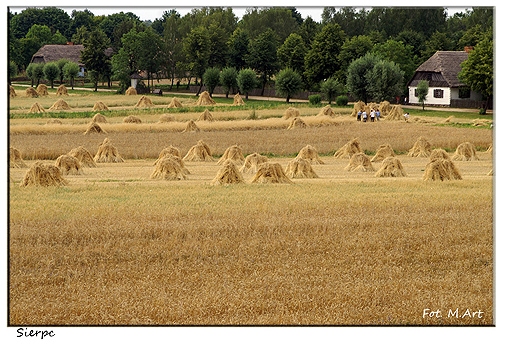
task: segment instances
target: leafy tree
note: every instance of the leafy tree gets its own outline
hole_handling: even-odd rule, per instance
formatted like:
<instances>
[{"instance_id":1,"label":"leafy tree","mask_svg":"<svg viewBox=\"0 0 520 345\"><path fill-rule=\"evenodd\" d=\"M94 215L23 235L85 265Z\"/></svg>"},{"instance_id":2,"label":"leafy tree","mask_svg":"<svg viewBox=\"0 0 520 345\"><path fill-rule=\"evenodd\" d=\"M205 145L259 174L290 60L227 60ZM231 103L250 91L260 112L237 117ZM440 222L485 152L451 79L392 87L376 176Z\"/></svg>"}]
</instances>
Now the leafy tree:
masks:
<instances>
[{"instance_id":1,"label":"leafy tree","mask_svg":"<svg viewBox=\"0 0 520 345\"><path fill-rule=\"evenodd\" d=\"M68 40L67 39L64 35L61 34L59 30L57 30L52 36L50 42L50 44L60 44L62 45L67 44Z\"/></svg>"},{"instance_id":2,"label":"leafy tree","mask_svg":"<svg viewBox=\"0 0 520 345\"><path fill-rule=\"evenodd\" d=\"M220 83L223 87L226 95L226 98L228 98L229 92L237 87L237 78L238 74L237 70L233 67L228 67L223 69L220 73Z\"/></svg>"},{"instance_id":3,"label":"leafy tree","mask_svg":"<svg viewBox=\"0 0 520 345\"><path fill-rule=\"evenodd\" d=\"M275 35L274 31L269 28L251 42L247 59L248 65L258 73L260 74L262 82L262 88L261 95L263 96L266 85L270 78L278 69L278 61L276 53L277 49Z\"/></svg>"},{"instance_id":4,"label":"leafy tree","mask_svg":"<svg viewBox=\"0 0 520 345\"><path fill-rule=\"evenodd\" d=\"M367 53L366 55L353 61L350 65L347 72L347 88L350 93L356 98L361 100L367 103L369 95L368 86L367 79L368 81L368 73L373 69L376 64L380 59L375 55L371 53Z\"/></svg>"},{"instance_id":5,"label":"leafy tree","mask_svg":"<svg viewBox=\"0 0 520 345\"><path fill-rule=\"evenodd\" d=\"M71 15L71 20L68 33L72 34L76 33L79 28L84 27L89 31L93 29L94 25L94 14L86 8L85 10L81 11L76 10L72 10Z\"/></svg>"},{"instance_id":6,"label":"leafy tree","mask_svg":"<svg viewBox=\"0 0 520 345\"><path fill-rule=\"evenodd\" d=\"M276 81L275 86L276 94L283 97L286 97L286 102L289 103L290 97L302 90L303 84L302 79L299 73L294 70L290 68L285 68L279 72L276 76Z\"/></svg>"},{"instance_id":7,"label":"leafy tree","mask_svg":"<svg viewBox=\"0 0 520 345\"><path fill-rule=\"evenodd\" d=\"M296 33L300 35L302 38L307 49L310 49L311 46L316 34L318 31L318 23L317 23L309 16L308 15L298 29Z\"/></svg>"},{"instance_id":8,"label":"leafy tree","mask_svg":"<svg viewBox=\"0 0 520 345\"><path fill-rule=\"evenodd\" d=\"M216 23L212 23L208 29L210 41L210 53L208 62L209 66L214 67L222 68L227 65L229 50L227 43L229 37L223 28L222 28Z\"/></svg>"},{"instance_id":9,"label":"leafy tree","mask_svg":"<svg viewBox=\"0 0 520 345\"><path fill-rule=\"evenodd\" d=\"M211 97L213 94L214 90L216 86L218 86L220 79L220 70L215 67L211 67L207 69L206 70L203 75L204 84L205 84L210 95Z\"/></svg>"},{"instance_id":10,"label":"leafy tree","mask_svg":"<svg viewBox=\"0 0 520 345\"><path fill-rule=\"evenodd\" d=\"M372 69L366 74L367 82L367 90L371 99L372 99L376 102L381 102L385 100L391 100L403 93L403 77L404 73L397 64L391 61L385 60L382 59L376 63Z\"/></svg>"},{"instance_id":11,"label":"leafy tree","mask_svg":"<svg viewBox=\"0 0 520 345\"><path fill-rule=\"evenodd\" d=\"M278 48L277 53L278 59L283 67L292 69L302 75L305 67L305 57L307 50L304 42L301 36L295 33L291 33L287 38L283 44L283 45Z\"/></svg>"},{"instance_id":12,"label":"leafy tree","mask_svg":"<svg viewBox=\"0 0 520 345\"><path fill-rule=\"evenodd\" d=\"M95 29L85 43L84 48L81 53L81 62L83 62L89 74L91 79L94 83L94 88L97 92L98 83L102 76L108 74L110 70L110 58L105 54L105 50L109 47L109 38L99 29Z\"/></svg>"},{"instance_id":13,"label":"leafy tree","mask_svg":"<svg viewBox=\"0 0 520 345\"><path fill-rule=\"evenodd\" d=\"M187 60L192 63L192 70L195 76L201 79L200 86L197 95L200 93L203 83L203 75L207 67L210 54L210 37L206 27L200 26L191 31L185 39L184 42L184 50Z\"/></svg>"},{"instance_id":14,"label":"leafy tree","mask_svg":"<svg viewBox=\"0 0 520 345\"><path fill-rule=\"evenodd\" d=\"M229 52L229 65L239 70L244 69L247 65L246 58L249 53L249 37L246 31L238 27L233 33L228 42Z\"/></svg>"},{"instance_id":15,"label":"leafy tree","mask_svg":"<svg viewBox=\"0 0 520 345\"><path fill-rule=\"evenodd\" d=\"M338 24L326 24L316 36L310 49L305 57L305 70L304 74L310 87L311 85L318 84L322 81L331 77L340 69L339 53L343 44L345 35L341 28Z\"/></svg>"},{"instance_id":16,"label":"leafy tree","mask_svg":"<svg viewBox=\"0 0 520 345\"><path fill-rule=\"evenodd\" d=\"M247 32L250 38L254 40L264 33L266 30L271 29L276 37L276 44L283 42L289 35L298 29L298 24L297 19L293 16L293 12L291 9L284 7L268 7L260 9L254 8L248 9L240 21L240 27Z\"/></svg>"},{"instance_id":17,"label":"leafy tree","mask_svg":"<svg viewBox=\"0 0 520 345\"><path fill-rule=\"evenodd\" d=\"M74 89L74 80L77 75L78 75L79 71L79 67L76 63L69 61L62 67L64 77L69 79L70 81L71 88Z\"/></svg>"},{"instance_id":18,"label":"leafy tree","mask_svg":"<svg viewBox=\"0 0 520 345\"><path fill-rule=\"evenodd\" d=\"M63 58L58 60L57 59L56 63L59 69L59 73L58 77L61 85L63 82L63 80L65 77L63 70L64 65L68 62L70 61L70 60Z\"/></svg>"},{"instance_id":19,"label":"leafy tree","mask_svg":"<svg viewBox=\"0 0 520 345\"><path fill-rule=\"evenodd\" d=\"M337 79L333 78L329 78L321 83L320 90L321 93L328 102L330 105L334 99L344 91L344 87L343 86Z\"/></svg>"},{"instance_id":20,"label":"leafy tree","mask_svg":"<svg viewBox=\"0 0 520 345\"><path fill-rule=\"evenodd\" d=\"M35 75L35 71L34 69L35 65L34 63L30 63L27 67L25 71L26 75L31 81L31 87L35 86L34 85L34 80L36 79Z\"/></svg>"},{"instance_id":21,"label":"leafy tree","mask_svg":"<svg viewBox=\"0 0 520 345\"><path fill-rule=\"evenodd\" d=\"M114 79L119 81L118 93L124 93L127 88L131 85L130 75L135 71L135 62L133 65L131 61L132 58L129 52L125 49L120 49L118 53L113 56L111 60L111 69L112 75Z\"/></svg>"},{"instance_id":22,"label":"leafy tree","mask_svg":"<svg viewBox=\"0 0 520 345\"><path fill-rule=\"evenodd\" d=\"M71 40L74 44L78 45L81 44L82 46L87 39L90 34L88 30L85 26L80 26L82 27L77 28L75 33L72 36Z\"/></svg>"},{"instance_id":23,"label":"leafy tree","mask_svg":"<svg viewBox=\"0 0 520 345\"><path fill-rule=\"evenodd\" d=\"M40 43L40 47L47 44L51 43L52 39L52 33L49 27L45 25L34 24L29 30L26 35L25 38L34 40Z\"/></svg>"},{"instance_id":24,"label":"leafy tree","mask_svg":"<svg viewBox=\"0 0 520 345\"><path fill-rule=\"evenodd\" d=\"M431 35L430 39L426 41L425 45L425 49L422 54L424 62L430 57L437 51L449 51L454 49L454 43L450 41L447 34L443 32L438 32L438 31Z\"/></svg>"},{"instance_id":25,"label":"leafy tree","mask_svg":"<svg viewBox=\"0 0 520 345\"><path fill-rule=\"evenodd\" d=\"M51 35L58 31L62 32L67 37L69 37L69 30L71 19L67 12L62 9L54 7L48 7L40 8L30 7L13 16L10 21L10 29L13 33L15 38L18 39L25 37L28 32L33 25L47 26L51 31Z\"/></svg>"},{"instance_id":26,"label":"leafy tree","mask_svg":"<svg viewBox=\"0 0 520 345\"><path fill-rule=\"evenodd\" d=\"M43 70L45 78L51 83L51 88L54 88L54 80L59 76L60 72L60 70L58 66L55 62L49 62L44 64Z\"/></svg>"},{"instance_id":27,"label":"leafy tree","mask_svg":"<svg viewBox=\"0 0 520 345\"><path fill-rule=\"evenodd\" d=\"M346 39L341 48L338 58L341 66L339 71L338 80L346 84L347 69L351 62L363 56L367 53L371 51L374 45L370 37L363 35L351 37L350 39Z\"/></svg>"},{"instance_id":28,"label":"leafy tree","mask_svg":"<svg viewBox=\"0 0 520 345\"><path fill-rule=\"evenodd\" d=\"M18 68L17 64L13 61L9 61L9 84L10 84L12 79L16 77L18 73Z\"/></svg>"},{"instance_id":29,"label":"leafy tree","mask_svg":"<svg viewBox=\"0 0 520 345\"><path fill-rule=\"evenodd\" d=\"M153 75L158 73L162 65L164 46L162 38L154 31L148 27L145 31L138 33L138 66L143 70L147 70L147 75L148 87L150 87L150 81L153 77Z\"/></svg>"},{"instance_id":30,"label":"leafy tree","mask_svg":"<svg viewBox=\"0 0 520 345\"><path fill-rule=\"evenodd\" d=\"M176 64L182 53L182 44L180 40L180 35L178 29L178 25L180 14L173 9L172 11L168 12L170 14L163 26L164 49L163 54L163 63L162 70L167 77L171 79L170 90L174 87L173 86L176 70Z\"/></svg>"},{"instance_id":31,"label":"leafy tree","mask_svg":"<svg viewBox=\"0 0 520 345\"><path fill-rule=\"evenodd\" d=\"M414 62L413 55L413 51L412 47L404 44L403 42L390 39L382 44L376 44L371 51L384 60L394 62L403 73L404 80L409 81L413 76L417 67ZM394 94L394 96L400 94L405 91L404 83L401 83L403 90Z\"/></svg>"},{"instance_id":32,"label":"leafy tree","mask_svg":"<svg viewBox=\"0 0 520 345\"><path fill-rule=\"evenodd\" d=\"M43 72L44 63L34 63L33 70L33 74L34 78L36 81L36 85L39 85L42 78L43 80L44 76L44 70Z\"/></svg>"},{"instance_id":33,"label":"leafy tree","mask_svg":"<svg viewBox=\"0 0 520 345\"><path fill-rule=\"evenodd\" d=\"M486 37L486 38L479 42L469 54L468 59L463 62L461 71L458 76L460 80L472 89L481 93L486 99L484 111L487 111L489 102L493 95L494 77L494 53L493 41Z\"/></svg>"},{"instance_id":34,"label":"leafy tree","mask_svg":"<svg viewBox=\"0 0 520 345\"><path fill-rule=\"evenodd\" d=\"M237 79L237 83L240 90L244 95L245 93L246 100L248 99L248 95L250 91L254 89L257 85L257 78L256 74L253 70L248 68L249 69L242 69L238 74Z\"/></svg>"},{"instance_id":35,"label":"leafy tree","mask_svg":"<svg viewBox=\"0 0 520 345\"><path fill-rule=\"evenodd\" d=\"M418 83L416 90L418 101L422 104L422 108L424 111L424 102L426 101L429 90L429 85L428 81L424 80L420 80Z\"/></svg>"}]
</instances>

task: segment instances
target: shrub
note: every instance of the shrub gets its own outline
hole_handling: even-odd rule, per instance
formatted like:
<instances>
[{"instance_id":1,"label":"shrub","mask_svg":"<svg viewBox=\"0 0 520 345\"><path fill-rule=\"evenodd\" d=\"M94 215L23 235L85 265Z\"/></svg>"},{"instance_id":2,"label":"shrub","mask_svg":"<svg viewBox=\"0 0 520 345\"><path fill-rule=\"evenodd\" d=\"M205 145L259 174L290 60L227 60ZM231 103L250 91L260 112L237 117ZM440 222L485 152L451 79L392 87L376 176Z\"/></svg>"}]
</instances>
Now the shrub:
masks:
<instances>
[{"instance_id":1,"label":"shrub","mask_svg":"<svg viewBox=\"0 0 520 345\"><path fill-rule=\"evenodd\" d=\"M311 95L307 98L309 98L309 103L313 105L317 105L321 103L322 99L321 100L321 95L317 94L313 95Z\"/></svg>"},{"instance_id":2,"label":"shrub","mask_svg":"<svg viewBox=\"0 0 520 345\"><path fill-rule=\"evenodd\" d=\"M346 106L348 103L348 97L346 96L338 96L336 99L336 104L339 106Z\"/></svg>"}]
</instances>

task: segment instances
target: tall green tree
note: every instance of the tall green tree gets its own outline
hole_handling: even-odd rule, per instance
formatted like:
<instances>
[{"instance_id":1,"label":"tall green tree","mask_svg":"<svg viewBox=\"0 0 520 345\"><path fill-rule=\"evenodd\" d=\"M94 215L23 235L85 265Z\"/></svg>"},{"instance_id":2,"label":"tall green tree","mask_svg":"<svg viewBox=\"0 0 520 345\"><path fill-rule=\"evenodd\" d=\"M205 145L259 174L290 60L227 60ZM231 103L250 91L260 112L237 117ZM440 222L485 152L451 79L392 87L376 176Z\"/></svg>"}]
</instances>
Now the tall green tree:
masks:
<instances>
[{"instance_id":1,"label":"tall green tree","mask_svg":"<svg viewBox=\"0 0 520 345\"><path fill-rule=\"evenodd\" d=\"M69 30L71 19L67 12L62 9L55 7L45 7L41 8L29 7L12 16L9 24L15 38L19 39L26 36L30 28L34 25L38 25L47 26L51 31L51 35L58 31L62 32L66 37L70 37Z\"/></svg>"},{"instance_id":2,"label":"tall green tree","mask_svg":"<svg viewBox=\"0 0 520 345\"><path fill-rule=\"evenodd\" d=\"M249 37L253 40L256 39L268 29L272 30L276 39L276 43L277 45L284 41L292 33L298 29L298 22L291 9L286 7L268 7L264 8L249 8L243 16L239 24L240 27L247 32Z\"/></svg>"},{"instance_id":3,"label":"tall green tree","mask_svg":"<svg viewBox=\"0 0 520 345\"><path fill-rule=\"evenodd\" d=\"M237 78L237 83L241 93L245 94L246 100L248 99L249 92L256 88L257 84L257 77L255 71L249 68L247 69L243 69L239 71Z\"/></svg>"},{"instance_id":4,"label":"tall green tree","mask_svg":"<svg viewBox=\"0 0 520 345\"><path fill-rule=\"evenodd\" d=\"M321 93L328 102L330 104L334 101L336 97L340 95L344 91L344 87L337 79L333 78L329 78L321 83L320 87L320 91Z\"/></svg>"},{"instance_id":5,"label":"tall green tree","mask_svg":"<svg viewBox=\"0 0 520 345\"><path fill-rule=\"evenodd\" d=\"M204 72L203 77L204 83L206 86L208 93L212 96L215 89L218 85L220 81L220 71L218 68L214 67L210 67Z\"/></svg>"},{"instance_id":6,"label":"tall green tree","mask_svg":"<svg viewBox=\"0 0 520 345\"><path fill-rule=\"evenodd\" d=\"M173 87L174 80L176 76L176 67L177 61L182 57L182 43L178 27L179 21L181 16L178 12L173 10L165 22L163 26L164 49L163 54L163 63L162 70L171 81L169 89L171 90Z\"/></svg>"},{"instance_id":7,"label":"tall green tree","mask_svg":"<svg viewBox=\"0 0 520 345\"><path fill-rule=\"evenodd\" d=\"M106 34L99 29L95 29L85 43L84 48L81 52L81 62L84 63L91 80L94 82L94 91L97 91L99 80L100 82L102 76L109 74L110 68L110 58L106 55L105 51L109 46L110 41Z\"/></svg>"},{"instance_id":8,"label":"tall green tree","mask_svg":"<svg viewBox=\"0 0 520 345\"><path fill-rule=\"evenodd\" d=\"M371 53L367 53L366 55L353 61L350 65L347 72L347 89L349 93L356 98L363 101L363 102L368 103L369 96L368 83L368 75L369 73L380 59L375 55Z\"/></svg>"},{"instance_id":9,"label":"tall green tree","mask_svg":"<svg viewBox=\"0 0 520 345\"><path fill-rule=\"evenodd\" d=\"M310 87L313 85L319 85L320 82L333 76L340 68L339 55L346 35L338 24L326 24L316 36L314 40L311 48L305 56L305 70L304 74Z\"/></svg>"},{"instance_id":10,"label":"tall green tree","mask_svg":"<svg viewBox=\"0 0 520 345\"><path fill-rule=\"evenodd\" d=\"M71 88L74 89L74 80L78 75L79 71L79 67L77 63L71 61L66 63L63 67L63 73L64 77L69 79Z\"/></svg>"},{"instance_id":11,"label":"tall green tree","mask_svg":"<svg viewBox=\"0 0 520 345\"><path fill-rule=\"evenodd\" d=\"M302 37L296 33L291 33L287 38L283 44L278 48L277 53L278 59L282 68L290 68L299 73L300 75L303 74L305 67L305 56L307 52L307 49L304 42Z\"/></svg>"},{"instance_id":12,"label":"tall green tree","mask_svg":"<svg viewBox=\"0 0 520 345\"><path fill-rule=\"evenodd\" d=\"M270 80L271 76L275 74L279 67L277 56L277 48L275 34L272 29L269 28L251 42L247 59L249 66L257 72L261 76L262 84L262 88L261 95L263 96L266 84Z\"/></svg>"},{"instance_id":13,"label":"tall green tree","mask_svg":"<svg viewBox=\"0 0 520 345\"><path fill-rule=\"evenodd\" d=\"M367 90L371 99L376 102L381 102L385 100L389 101L395 99L396 96L401 96L403 93L403 89L404 73L397 64L392 61L380 59L366 75L367 83Z\"/></svg>"},{"instance_id":14,"label":"tall green tree","mask_svg":"<svg viewBox=\"0 0 520 345\"><path fill-rule=\"evenodd\" d=\"M50 82L51 86L51 88L54 88L54 80L59 76L60 70L58 66L55 62L47 62L49 63L45 63L43 70L44 74L46 80Z\"/></svg>"},{"instance_id":15,"label":"tall green tree","mask_svg":"<svg viewBox=\"0 0 520 345\"><path fill-rule=\"evenodd\" d=\"M493 40L486 38L479 42L469 54L468 59L463 62L461 71L458 76L460 80L472 89L481 93L486 100L484 108L484 111L488 111L489 103L493 96L494 84L494 47Z\"/></svg>"},{"instance_id":16,"label":"tall green tree","mask_svg":"<svg viewBox=\"0 0 520 345\"><path fill-rule=\"evenodd\" d=\"M407 45L400 41L390 39L382 44L377 44L373 47L372 52L380 57L381 59L395 63L396 65L403 73L402 77L404 82L410 80L413 76L418 65L414 62L413 55L413 49L411 46ZM399 94L405 92L405 83L401 83L403 90L395 94L394 96Z\"/></svg>"},{"instance_id":17,"label":"tall green tree","mask_svg":"<svg viewBox=\"0 0 520 345\"><path fill-rule=\"evenodd\" d=\"M76 10L72 10L71 15L71 20L68 33L72 35L76 33L79 28L84 27L90 32L94 27L94 14L90 10L86 9L82 11Z\"/></svg>"},{"instance_id":18,"label":"tall green tree","mask_svg":"<svg viewBox=\"0 0 520 345\"><path fill-rule=\"evenodd\" d=\"M275 90L277 95L281 96L286 98L286 103L289 103L290 98L302 90L303 84L300 74L291 68L285 68L279 72L276 76Z\"/></svg>"},{"instance_id":19,"label":"tall green tree","mask_svg":"<svg viewBox=\"0 0 520 345\"><path fill-rule=\"evenodd\" d=\"M41 46L52 43L52 37L53 35L50 28L48 26L44 25L34 24L29 30L26 35L25 37L28 39L32 39L37 41L40 45Z\"/></svg>"},{"instance_id":20,"label":"tall green tree","mask_svg":"<svg viewBox=\"0 0 520 345\"><path fill-rule=\"evenodd\" d=\"M162 38L155 31L148 27L145 31L138 33L138 66L143 70L147 71L147 79L149 89L151 79L153 84L153 75L157 76L158 73L163 65L163 60L164 56L162 53L164 50L164 43Z\"/></svg>"},{"instance_id":21,"label":"tall green tree","mask_svg":"<svg viewBox=\"0 0 520 345\"><path fill-rule=\"evenodd\" d=\"M232 35L228 41L229 53L229 66L236 68L237 70L241 70L247 66L247 62L246 59L249 53L249 37L246 31L240 28L237 28Z\"/></svg>"},{"instance_id":22,"label":"tall green tree","mask_svg":"<svg viewBox=\"0 0 520 345\"><path fill-rule=\"evenodd\" d=\"M36 85L39 85L42 78L43 80L44 76L44 63L34 63L32 68L33 72L32 73L33 77L36 81Z\"/></svg>"},{"instance_id":23,"label":"tall green tree","mask_svg":"<svg viewBox=\"0 0 520 345\"><path fill-rule=\"evenodd\" d=\"M338 57L340 64L339 74L336 74L338 80L343 83L346 83L347 70L351 62L363 56L372 50L374 45L370 37L364 35L360 35L345 39Z\"/></svg>"},{"instance_id":24,"label":"tall green tree","mask_svg":"<svg viewBox=\"0 0 520 345\"><path fill-rule=\"evenodd\" d=\"M18 68L17 64L13 61L9 61L9 84L11 84L11 80L17 76L18 72Z\"/></svg>"},{"instance_id":25,"label":"tall green tree","mask_svg":"<svg viewBox=\"0 0 520 345\"><path fill-rule=\"evenodd\" d=\"M230 91L236 89L237 85L237 78L238 74L237 70L233 67L225 67L220 73L220 84L223 86L225 93L227 99Z\"/></svg>"},{"instance_id":26,"label":"tall green tree","mask_svg":"<svg viewBox=\"0 0 520 345\"><path fill-rule=\"evenodd\" d=\"M199 26L191 31L185 39L184 42L184 52L188 61L193 64L192 67L192 71L195 76L201 79L200 86L197 93L199 96L203 83L203 75L208 65L208 61L211 53L210 48L211 43L210 40L210 36L207 29L203 26Z\"/></svg>"}]
</instances>

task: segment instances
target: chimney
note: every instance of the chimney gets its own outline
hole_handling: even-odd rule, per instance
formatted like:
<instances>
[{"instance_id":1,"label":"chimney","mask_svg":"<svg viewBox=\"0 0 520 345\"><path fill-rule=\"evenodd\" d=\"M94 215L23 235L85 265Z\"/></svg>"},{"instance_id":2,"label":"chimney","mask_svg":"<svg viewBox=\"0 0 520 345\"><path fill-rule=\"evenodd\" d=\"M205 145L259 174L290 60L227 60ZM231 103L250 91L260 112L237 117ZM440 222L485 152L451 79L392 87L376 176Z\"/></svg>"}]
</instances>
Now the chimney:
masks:
<instances>
[{"instance_id":1,"label":"chimney","mask_svg":"<svg viewBox=\"0 0 520 345\"><path fill-rule=\"evenodd\" d=\"M69 41L68 40L67 45L74 45L74 43Z\"/></svg>"},{"instance_id":2,"label":"chimney","mask_svg":"<svg viewBox=\"0 0 520 345\"><path fill-rule=\"evenodd\" d=\"M465 46L464 49L465 52L468 53L473 50L473 46Z\"/></svg>"}]
</instances>

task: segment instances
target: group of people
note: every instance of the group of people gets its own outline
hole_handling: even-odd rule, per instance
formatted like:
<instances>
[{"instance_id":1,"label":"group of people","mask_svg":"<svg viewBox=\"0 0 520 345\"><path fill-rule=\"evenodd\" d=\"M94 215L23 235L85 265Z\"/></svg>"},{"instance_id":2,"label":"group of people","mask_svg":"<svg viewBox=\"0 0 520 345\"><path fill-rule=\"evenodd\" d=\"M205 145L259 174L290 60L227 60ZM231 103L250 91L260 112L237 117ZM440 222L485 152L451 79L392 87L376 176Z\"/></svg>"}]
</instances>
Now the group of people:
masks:
<instances>
[{"instance_id":1,"label":"group of people","mask_svg":"<svg viewBox=\"0 0 520 345\"><path fill-rule=\"evenodd\" d=\"M369 116L370 116L370 121L372 122L378 121L380 121L380 112L378 108L377 110L371 109L370 112L370 114L368 115L366 111L358 111L357 116L357 120L360 121L367 122Z\"/></svg>"}]
</instances>

